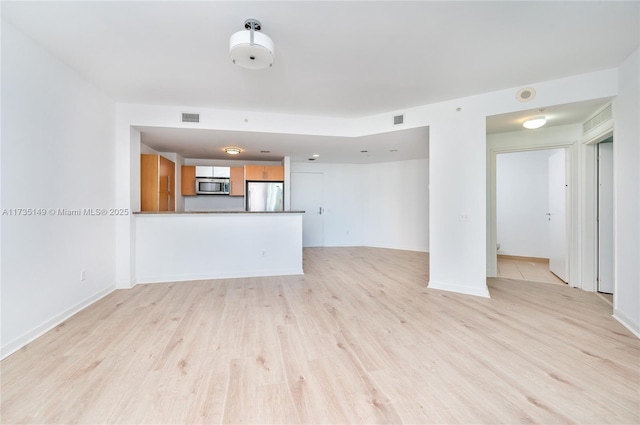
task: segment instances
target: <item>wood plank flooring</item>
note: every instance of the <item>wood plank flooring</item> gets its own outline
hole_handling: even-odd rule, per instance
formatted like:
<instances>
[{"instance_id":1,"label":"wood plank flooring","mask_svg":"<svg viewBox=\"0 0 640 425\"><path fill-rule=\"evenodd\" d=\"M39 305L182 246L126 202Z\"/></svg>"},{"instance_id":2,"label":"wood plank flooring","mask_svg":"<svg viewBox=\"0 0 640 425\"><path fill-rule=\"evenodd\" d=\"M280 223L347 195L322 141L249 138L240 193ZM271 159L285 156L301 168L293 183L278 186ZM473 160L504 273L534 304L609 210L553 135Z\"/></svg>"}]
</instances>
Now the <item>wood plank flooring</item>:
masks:
<instances>
[{"instance_id":1,"label":"wood plank flooring","mask_svg":"<svg viewBox=\"0 0 640 425\"><path fill-rule=\"evenodd\" d=\"M312 248L304 250L304 276L256 278L141 285L129 290L117 290L0 363L2 424L198 424L221 423L389 424L470 423L478 424L558 423L637 424L640 420L640 341L611 317L611 306L597 295L564 286L497 278L489 279L491 300L428 289L428 254L372 248Z\"/></svg>"}]
</instances>

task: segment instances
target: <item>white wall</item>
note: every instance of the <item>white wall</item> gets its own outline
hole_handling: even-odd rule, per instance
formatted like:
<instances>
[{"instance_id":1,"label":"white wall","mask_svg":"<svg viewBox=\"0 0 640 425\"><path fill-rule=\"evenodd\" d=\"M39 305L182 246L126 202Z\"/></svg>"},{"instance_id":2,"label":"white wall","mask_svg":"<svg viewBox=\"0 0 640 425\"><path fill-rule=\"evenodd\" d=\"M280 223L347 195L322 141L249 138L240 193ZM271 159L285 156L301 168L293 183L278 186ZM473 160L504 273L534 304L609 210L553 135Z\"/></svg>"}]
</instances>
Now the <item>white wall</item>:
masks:
<instances>
[{"instance_id":1,"label":"white wall","mask_svg":"<svg viewBox=\"0 0 640 425\"><path fill-rule=\"evenodd\" d=\"M615 257L614 266L614 316L640 337L640 168L640 131L639 127L640 107L640 50L637 50L619 69L619 94L614 101L614 244Z\"/></svg>"},{"instance_id":2,"label":"white wall","mask_svg":"<svg viewBox=\"0 0 640 425\"><path fill-rule=\"evenodd\" d=\"M175 179L176 212L182 212L186 211L186 198L182 195L181 191L182 179L182 166L185 165L185 158L178 154L174 154L174 163L176 164Z\"/></svg>"},{"instance_id":3,"label":"white wall","mask_svg":"<svg viewBox=\"0 0 640 425\"><path fill-rule=\"evenodd\" d=\"M365 212L364 205L365 195L365 174L363 165L353 164L328 164L316 162L312 163L306 162L291 162L291 172L313 172L322 173L324 187L323 194L324 246L363 246L364 232L363 220Z\"/></svg>"},{"instance_id":4,"label":"white wall","mask_svg":"<svg viewBox=\"0 0 640 425\"><path fill-rule=\"evenodd\" d=\"M489 293L486 284L486 168L485 157L486 113L480 108L485 107L482 98L472 100L472 104L455 107L453 103L439 111L430 127L430 173L429 177L430 195L429 203L430 235L429 249L430 253L429 287L432 288L488 297Z\"/></svg>"},{"instance_id":5,"label":"white wall","mask_svg":"<svg viewBox=\"0 0 640 425\"><path fill-rule=\"evenodd\" d=\"M154 149L143 143L140 143L140 154L145 154L158 155L161 153L160 152Z\"/></svg>"},{"instance_id":6,"label":"white wall","mask_svg":"<svg viewBox=\"0 0 640 425\"><path fill-rule=\"evenodd\" d=\"M363 245L370 246L428 252L429 234L429 162L427 158L407 161L371 164L365 166L365 197L363 223L364 229L364 236Z\"/></svg>"},{"instance_id":7,"label":"white wall","mask_svg":"<svg viewBox=\"0 0 640 425\"><path fill-rule=\"evenodd\" d=\"M420 251L428 251L428 159L371 164L335 164L291 162L292 172L317 172L323 174L324 246L367 246Z\"/></svg>"},{"instance_id":8,"label":"white wall","mask_svg":"<svg viewBox=\"0 0 640 425\"><path fill-rule=\"evenodd\" d=\"M115 219L110 216L61 216L50 214L49 209L113 208L115 188L115 157L114 144L115 104L86 82L74 71L55 59L8 23L2 20L1 111L2 156L1 161L2 211L20 208L42 208L48 212L44 216L2 215L2 251L1 350L4 357L115 288ZM80 281L81 269L86 271L86 280Z\"/></svg>"},{"instance_id":9,"label":"white wall","mask_svg":"<svg viewBox=\"0 0 640 425\"><path fill-rule=\"evenodd\" d=\"M302 274L302 215L298 213L233 214L215 213L211 214L187 214L183 215L145 214L136 216L136 282L147 283L226 278Z\"/></svg>"},{"instance_id":10,"label":"white wall","mask_svg":"<svg viewBox=\"0 0 640 425\"><path fill-rule=\"evenodd\" d=\"M538 150L530 151L498 154L496 167L497 241L500 245L499 254L543 258L549 258L549 223L548 218L545 214L549 212L549 193L548 189L549 175L548 159L550 154L557 150Z\"/></svg>"}]
</instances>

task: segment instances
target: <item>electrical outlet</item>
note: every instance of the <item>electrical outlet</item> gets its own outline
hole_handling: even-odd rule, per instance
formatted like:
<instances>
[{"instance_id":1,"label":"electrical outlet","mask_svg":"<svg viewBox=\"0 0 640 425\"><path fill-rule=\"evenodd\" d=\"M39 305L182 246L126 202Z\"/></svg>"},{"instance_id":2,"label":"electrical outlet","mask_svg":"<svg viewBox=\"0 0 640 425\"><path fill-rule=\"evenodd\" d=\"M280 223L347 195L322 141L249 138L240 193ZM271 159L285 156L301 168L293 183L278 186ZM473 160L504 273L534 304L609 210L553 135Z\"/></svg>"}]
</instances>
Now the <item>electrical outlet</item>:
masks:
<instances>
[{"instance_id":1,"label":"electrical outlet","mask_svg":"<svg viewBox=\"0 0 640 425\"><path fill-rule=\"evenodd\" d=\"M466 222L470 221L470 215L466 213L461 213L460 216L460 221L462 222Z\"/></svg>"},{"instance_id":2,"label":"electrical outlet","mask_svg":"<svg viewBox=\"0 0 640 425\"><path fill-rule=\"evenodd\" d=\"M266 257L266 251L262 251L262 257Z\"/></svg>"},{"instance_id":3,"label":"electrical outlet","mask_svg":"<svg viewBox=\"0 0 640 425\"><path fill-rule=\"evenodd\" d=\"M83 268L80 272L80 281L85 281L86 277L86 272Z\"/></svg>"}]
</instances>

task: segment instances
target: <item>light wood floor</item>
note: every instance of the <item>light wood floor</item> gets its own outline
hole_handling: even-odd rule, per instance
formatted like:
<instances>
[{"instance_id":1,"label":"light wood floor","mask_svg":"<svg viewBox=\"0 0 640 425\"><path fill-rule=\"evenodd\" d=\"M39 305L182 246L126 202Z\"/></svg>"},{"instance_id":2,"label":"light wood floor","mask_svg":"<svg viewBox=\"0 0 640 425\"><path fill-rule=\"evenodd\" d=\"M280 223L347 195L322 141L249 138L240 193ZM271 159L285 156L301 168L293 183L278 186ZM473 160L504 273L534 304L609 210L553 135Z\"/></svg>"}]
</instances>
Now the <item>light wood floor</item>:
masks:
<instances>
[{"instance_id":1,"label":"light wood floor","mask_svg":"<svg viewBox=\"0 0 640 425\"><path fill-rule=\"evenodd\" d=\"M640 341L611 317L611 307L597 295L568 287L500 278L488 279L492 299L481 298L428 289L428 254L372 248L316 248L304 250L305 276L235 279L169 284L140 285L132 289L116 291L0 363L2 423L72 424L307 423L400 423L549 424L588 423L637 424L640 420Z\"/></svg>"}]
</instances>

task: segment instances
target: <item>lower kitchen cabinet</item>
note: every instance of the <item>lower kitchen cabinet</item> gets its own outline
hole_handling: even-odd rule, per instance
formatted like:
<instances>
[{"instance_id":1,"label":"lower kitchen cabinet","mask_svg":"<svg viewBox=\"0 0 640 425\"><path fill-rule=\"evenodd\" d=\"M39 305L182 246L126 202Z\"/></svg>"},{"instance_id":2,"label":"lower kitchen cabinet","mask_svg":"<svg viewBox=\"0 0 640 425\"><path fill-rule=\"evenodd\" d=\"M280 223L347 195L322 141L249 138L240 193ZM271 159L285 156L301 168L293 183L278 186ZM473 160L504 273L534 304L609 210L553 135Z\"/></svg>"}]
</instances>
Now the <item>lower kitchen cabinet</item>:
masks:
<instances>
[{"instance_id":1,"label":"lower kitchen cabinet","mask_svg":"<svg viewBox=\"0 0 640 425\"><path fill-rule=\"evenodd\" d=\"M159 155L142 154L140 162L140 182L141 204L141 211L175 211L175 163Z\"/></svg>"}]
</instances>

